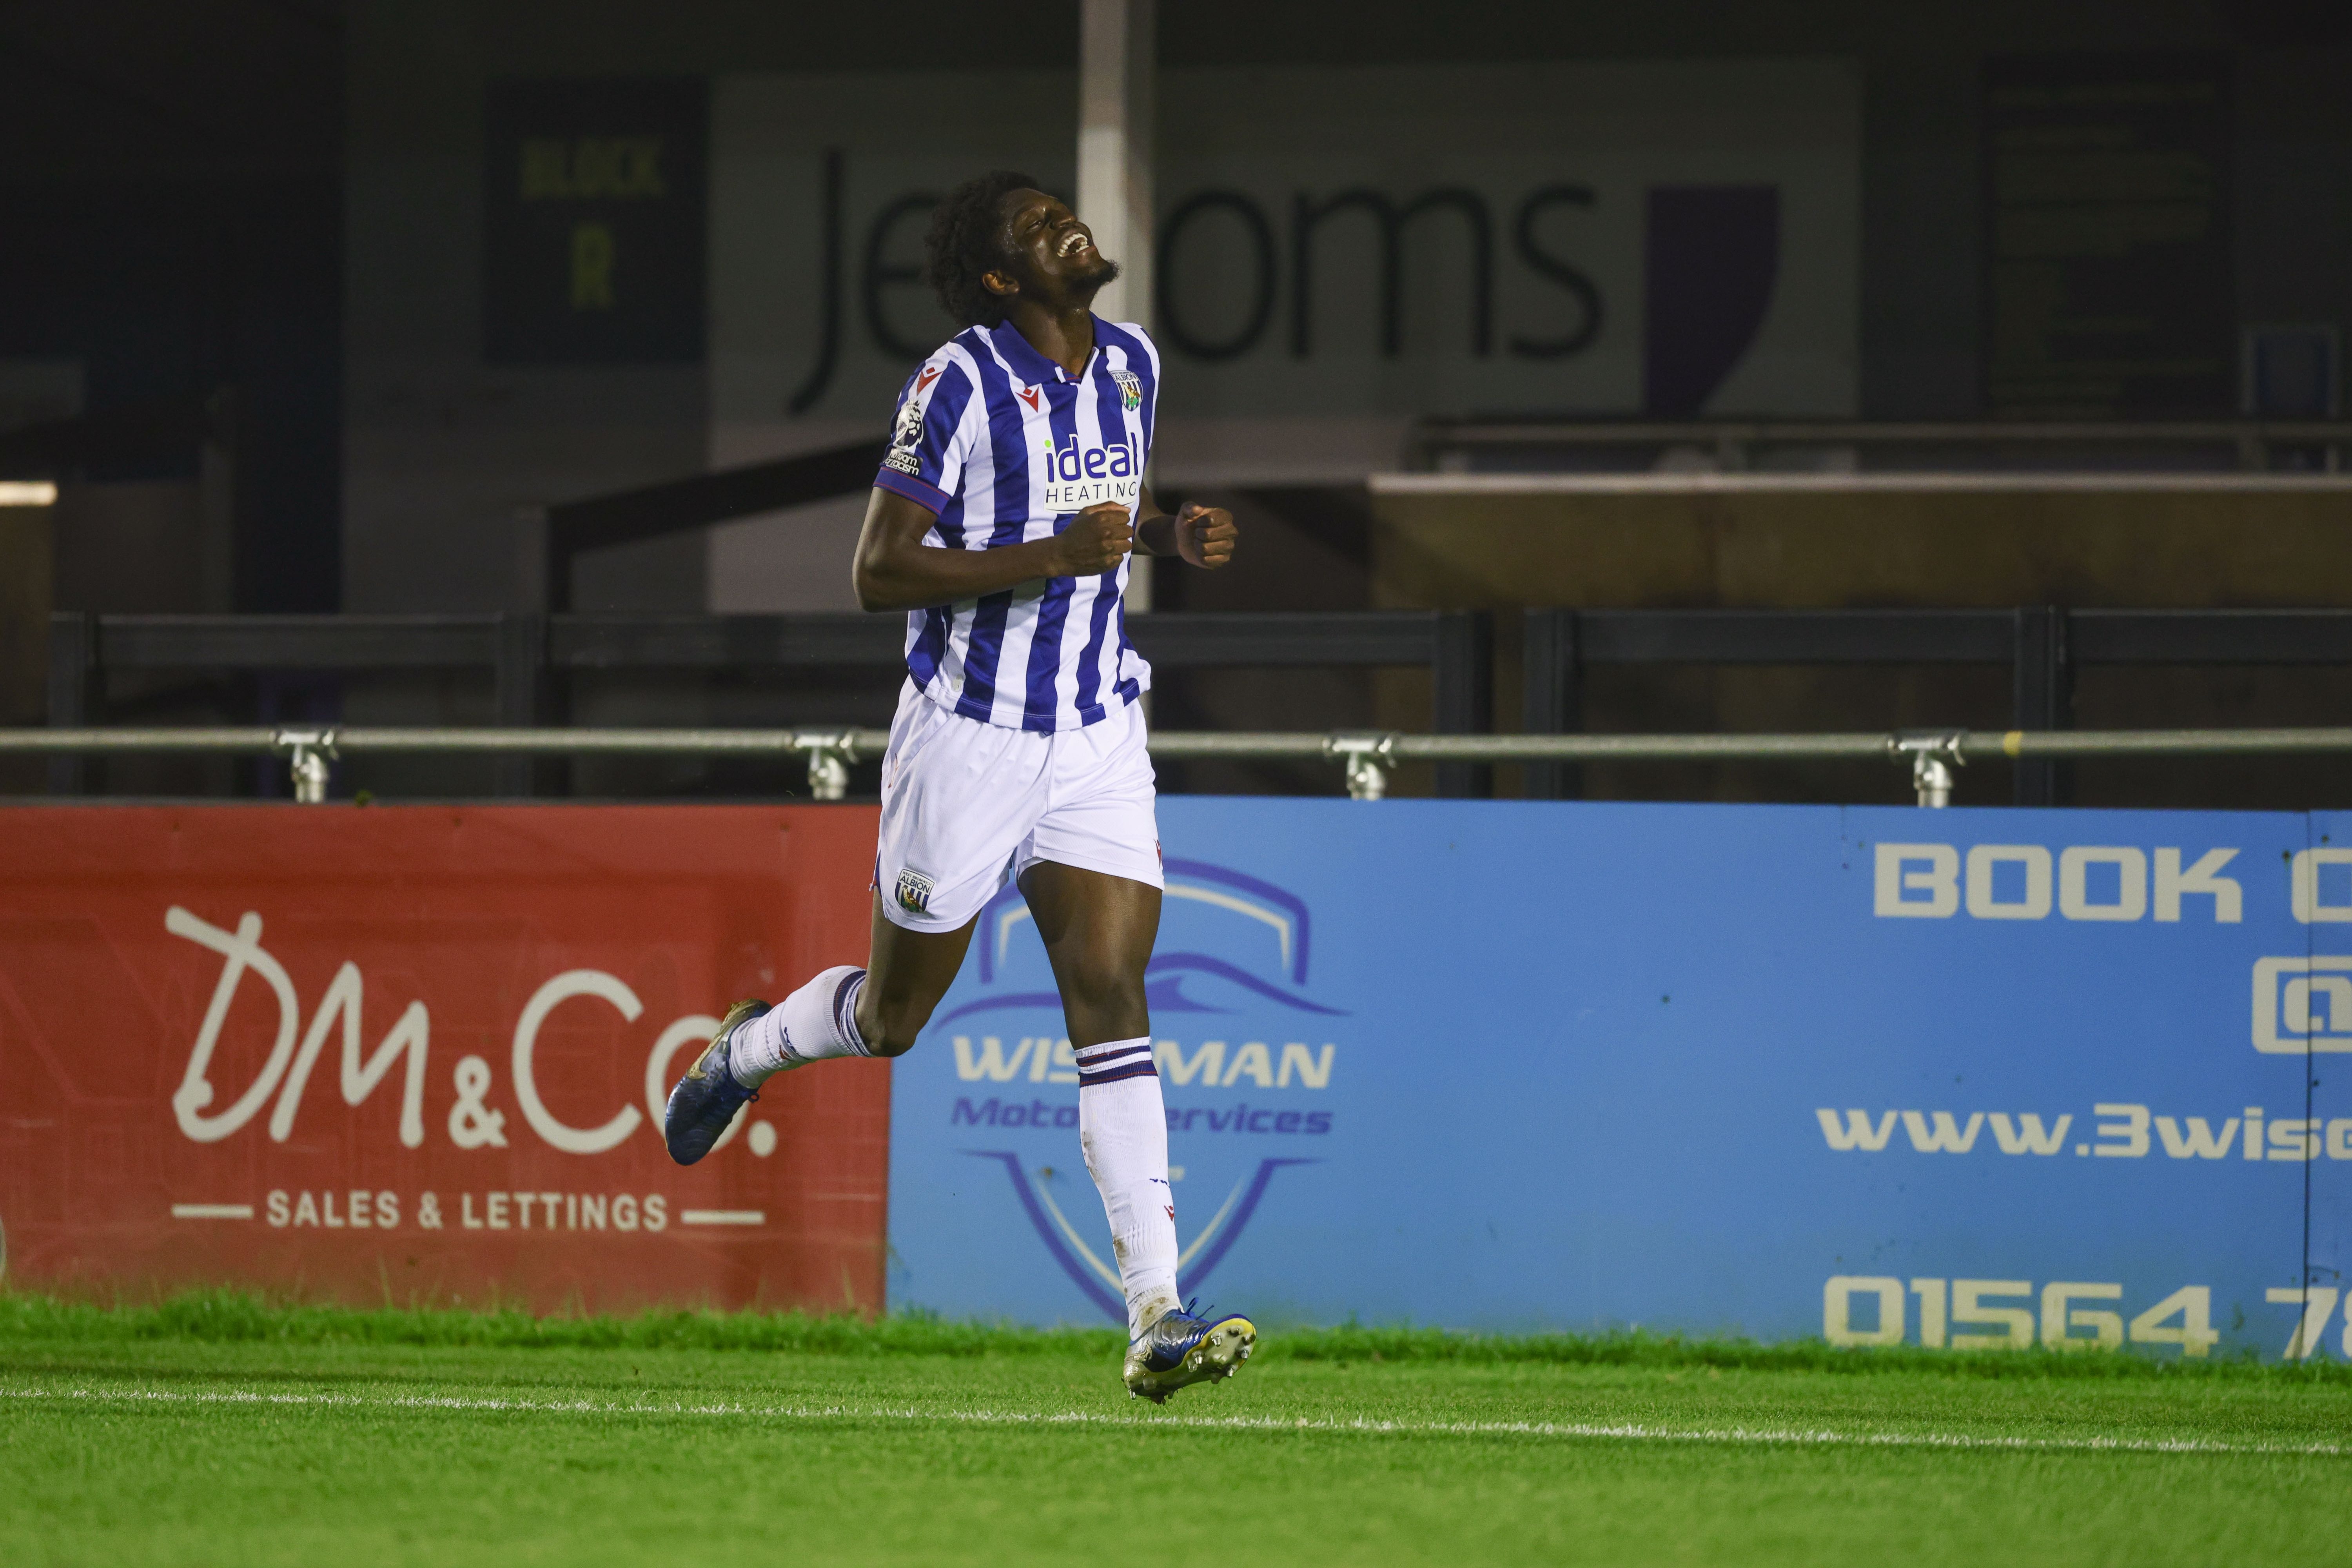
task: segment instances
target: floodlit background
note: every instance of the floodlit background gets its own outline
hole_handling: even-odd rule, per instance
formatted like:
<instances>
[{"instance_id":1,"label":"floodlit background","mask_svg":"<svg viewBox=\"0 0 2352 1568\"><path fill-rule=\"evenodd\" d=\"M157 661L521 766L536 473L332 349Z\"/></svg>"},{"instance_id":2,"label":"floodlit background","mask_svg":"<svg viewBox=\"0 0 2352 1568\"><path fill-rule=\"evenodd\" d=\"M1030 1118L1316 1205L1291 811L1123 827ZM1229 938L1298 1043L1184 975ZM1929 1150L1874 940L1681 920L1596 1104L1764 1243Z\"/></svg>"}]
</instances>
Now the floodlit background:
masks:
<instances>
[{"instance_id":1,"label":"floodlit background","mask_svg":"<svg viewBox=\"0 0 2352 1568\"><path fill-rule=\"evenodd\" d=\"M2352 56L2342 6L2280 0L2089 5L1170 5L1105 76L1136 224L1087 212L1130 268L1121 311L1152 325L1170 363L1154 479L1160 495L1230 505L1250 533L1243 568L1213 580L1162 570L1145 591L1160 612L1433 608L1494 612L1491 724L1524 727L1525 608L2334 605L2342 495L2239 481L2335 469L2334 437L2255 437L2212 422L2336 419L2352 280ZM968 173L1007 163L1084 194L1077 6L530 4L27 3L0 20L0 478L58 483L54 507L4 507L12 721L56 719L50 613L845 613L862 484L777 510L732 510L688 489L625 541L550 551L572 504L877 438L906 370L951 328L914 275L929 198ZM2017 704L1998 668L1591 670L1575 722L1594 730L2005 726ZM116 661L82 702L118 720L478 721L504 710L481 671L134 668ZM881 668L574 673L542 714L598 722L879 722L894 679ZM1171 669L1154 711L1162 728L1429 727L1429 677L1367 668ZM2107 671L2085 668L2065 694L2076 724L2313 721L2348 694L2330 670ZM1904 798L1892 773L1648 769L1591 773L1591 793ZM2307 805L2310 791L2180 768L2112 789L2086 765L2076 799ZM79 787L182 793L274 789L255 764L123 759L81 768ZM692 760L539 772L541 788L741 794L741 774ZM1194 788L1328 789L1328 770L1265 763L1175 766ZM341 784L488 788L488 764L425 763L339 773ZM1856 494L1852 474L2011 475L1993 494L1927 482ZM2182 472L2235 478L2223 496L2164 488Z\"/></svg>"}]
</instances>

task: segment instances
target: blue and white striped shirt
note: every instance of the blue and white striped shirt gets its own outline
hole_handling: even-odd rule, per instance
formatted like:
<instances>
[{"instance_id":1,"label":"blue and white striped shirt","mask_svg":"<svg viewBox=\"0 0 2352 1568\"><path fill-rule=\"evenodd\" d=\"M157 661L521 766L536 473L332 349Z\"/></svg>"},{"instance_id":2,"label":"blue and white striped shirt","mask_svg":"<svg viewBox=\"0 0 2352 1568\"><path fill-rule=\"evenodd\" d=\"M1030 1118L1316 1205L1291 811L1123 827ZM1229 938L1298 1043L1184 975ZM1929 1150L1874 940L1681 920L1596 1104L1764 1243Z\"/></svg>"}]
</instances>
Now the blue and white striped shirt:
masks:
<instances>
[{"instance_id":1,"label":"blue and white striped shirt","mask_svg":"<svg viewBox=\"0 0 2352 1568\"><path fill-rule=\"evenodd\" d=\"M892 444L876 484L917 502L936 516L924 542L950 549L984 550L1054 536L1087 507L1115 500L1136 510L1150 444L1160 370L1157 350L1139 326L1095 320L1096 351L1076 378L1035 350L1011 323L964 330L929 358L901 391ZM1006 727L1052 731L1097 722L1118 702L1131 703L1150 683L1150 668L1127 640L1122 601L1129 563L1097 576L1035 581L975 599L910 612L905 659L910 679L926 696L963 716Z\"/></svg>"}]
</instances>

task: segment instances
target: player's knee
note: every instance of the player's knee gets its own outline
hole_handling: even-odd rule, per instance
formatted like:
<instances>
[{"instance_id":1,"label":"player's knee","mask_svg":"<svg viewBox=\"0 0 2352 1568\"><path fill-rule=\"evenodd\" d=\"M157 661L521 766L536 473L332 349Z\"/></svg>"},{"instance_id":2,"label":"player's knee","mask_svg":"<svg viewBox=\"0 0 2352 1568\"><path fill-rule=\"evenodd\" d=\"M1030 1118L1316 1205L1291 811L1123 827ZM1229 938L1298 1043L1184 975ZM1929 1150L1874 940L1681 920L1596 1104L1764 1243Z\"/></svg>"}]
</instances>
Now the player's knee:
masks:
<instances>
[{"instance_id":1,"label":"player's knee","mask_svg":"<svg viewBox=\"0 0 2352 1568\"><path fill-rule=\"evenodd\" d=\"M922 1027L928 1023L934 1005L908 999L876 997L871 1002L872 1016L866 1016L867 1006L860 1005L859 1030L869 1055L877 1058L896 1058L911 1050Z\"/></svg>"},{"instance_id":2,"label":"player's knee","mask_svg":"<svg viewBox=\"0 0 2352 1568\"><path fill-rule=\"evenodd\" d=\"M1122 1037L1145 1031L1148 1015L1142 974L1108 968L1100 970L1083 970L1070 976L1064 992L1065 1006L1073 1027L1102 1038Z\"/></svg>"}]
</instances>

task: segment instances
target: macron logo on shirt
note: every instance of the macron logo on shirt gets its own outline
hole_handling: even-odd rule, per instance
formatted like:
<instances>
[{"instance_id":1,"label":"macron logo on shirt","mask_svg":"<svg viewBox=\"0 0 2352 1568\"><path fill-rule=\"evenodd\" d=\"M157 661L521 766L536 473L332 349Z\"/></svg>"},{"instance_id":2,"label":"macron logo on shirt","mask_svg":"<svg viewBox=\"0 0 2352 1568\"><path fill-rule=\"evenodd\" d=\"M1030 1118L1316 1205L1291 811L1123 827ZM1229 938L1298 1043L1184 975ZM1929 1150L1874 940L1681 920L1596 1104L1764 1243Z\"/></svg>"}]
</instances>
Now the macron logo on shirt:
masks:
<instances>
[{"instance_id":1,"label":"macron logo on shirt","mask_svg":"<svg viewBox=\"0 0 2352 1568\"><path fill-rule=\"evenodd\" d=\"M1074 435L1060 449L1046 449L1041 454L1046 478L1043 498L1045 510L1056 513L1074 512L1097 504L1115 501L1132 507L1139 503L1140 476L1136 452L1129 442L1081 447Z\"/></svg>"},{"instance_id":2,"label":"macron logo on shirt","mask_svg":"<svg viewBox=\"0 0 2352 1568\"><path fill-rule=\"evenodd\" d=\"M933 513L932 537L948 549L983 550L1047 536L1091 506L1136 513L1150 452L1159 361L1147 336L1135 327L1099 322L1095 353L1078 375L1045 358L1010 322L968 328L911 374L898 405L898 427L876 483ZM1124 561L1111 571L1053 579L1035 591L1008 592L909 612L905 658L908 678L931 700L972 721L1041 732L1081 728L1136 701L1150 680L1149 666L1126 637L1118 606L1128 571Z\"/></svg>"}]
</instances>

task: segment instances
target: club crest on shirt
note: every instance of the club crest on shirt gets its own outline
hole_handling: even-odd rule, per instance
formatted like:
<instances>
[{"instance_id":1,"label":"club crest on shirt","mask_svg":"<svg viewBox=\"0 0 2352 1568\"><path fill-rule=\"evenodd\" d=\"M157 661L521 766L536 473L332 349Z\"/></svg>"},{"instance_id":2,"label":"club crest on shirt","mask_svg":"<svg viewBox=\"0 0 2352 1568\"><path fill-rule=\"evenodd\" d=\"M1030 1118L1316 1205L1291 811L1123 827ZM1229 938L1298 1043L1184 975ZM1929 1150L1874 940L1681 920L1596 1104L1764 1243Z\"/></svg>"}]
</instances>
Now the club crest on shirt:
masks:
<instances>
[{"instance_id":1,"label":"club crest on shirt","mask_svg":"<svg viewBox=\"0 0 2352 1568\"><path fill-rule=\"evenodd\" d=\"M1142 390L1139 377L1132 372L1120 369L1110 373L1120 391L1122 408L1131 412L1139 408L1142 397Z\"/></svg>"},{"instance_id":2,"label":"club crest on shirt","mask_svg":"<svg viewBox=\"0 0 2352 1568\"><path fill-rule=\"evenodd\" d=\"M901 908L908 913L921 915L928 913L928 906L935 889L935 879L928 874L908 868L901 870L896 882L895 896Z\"/></svg>"}]
</instances>

